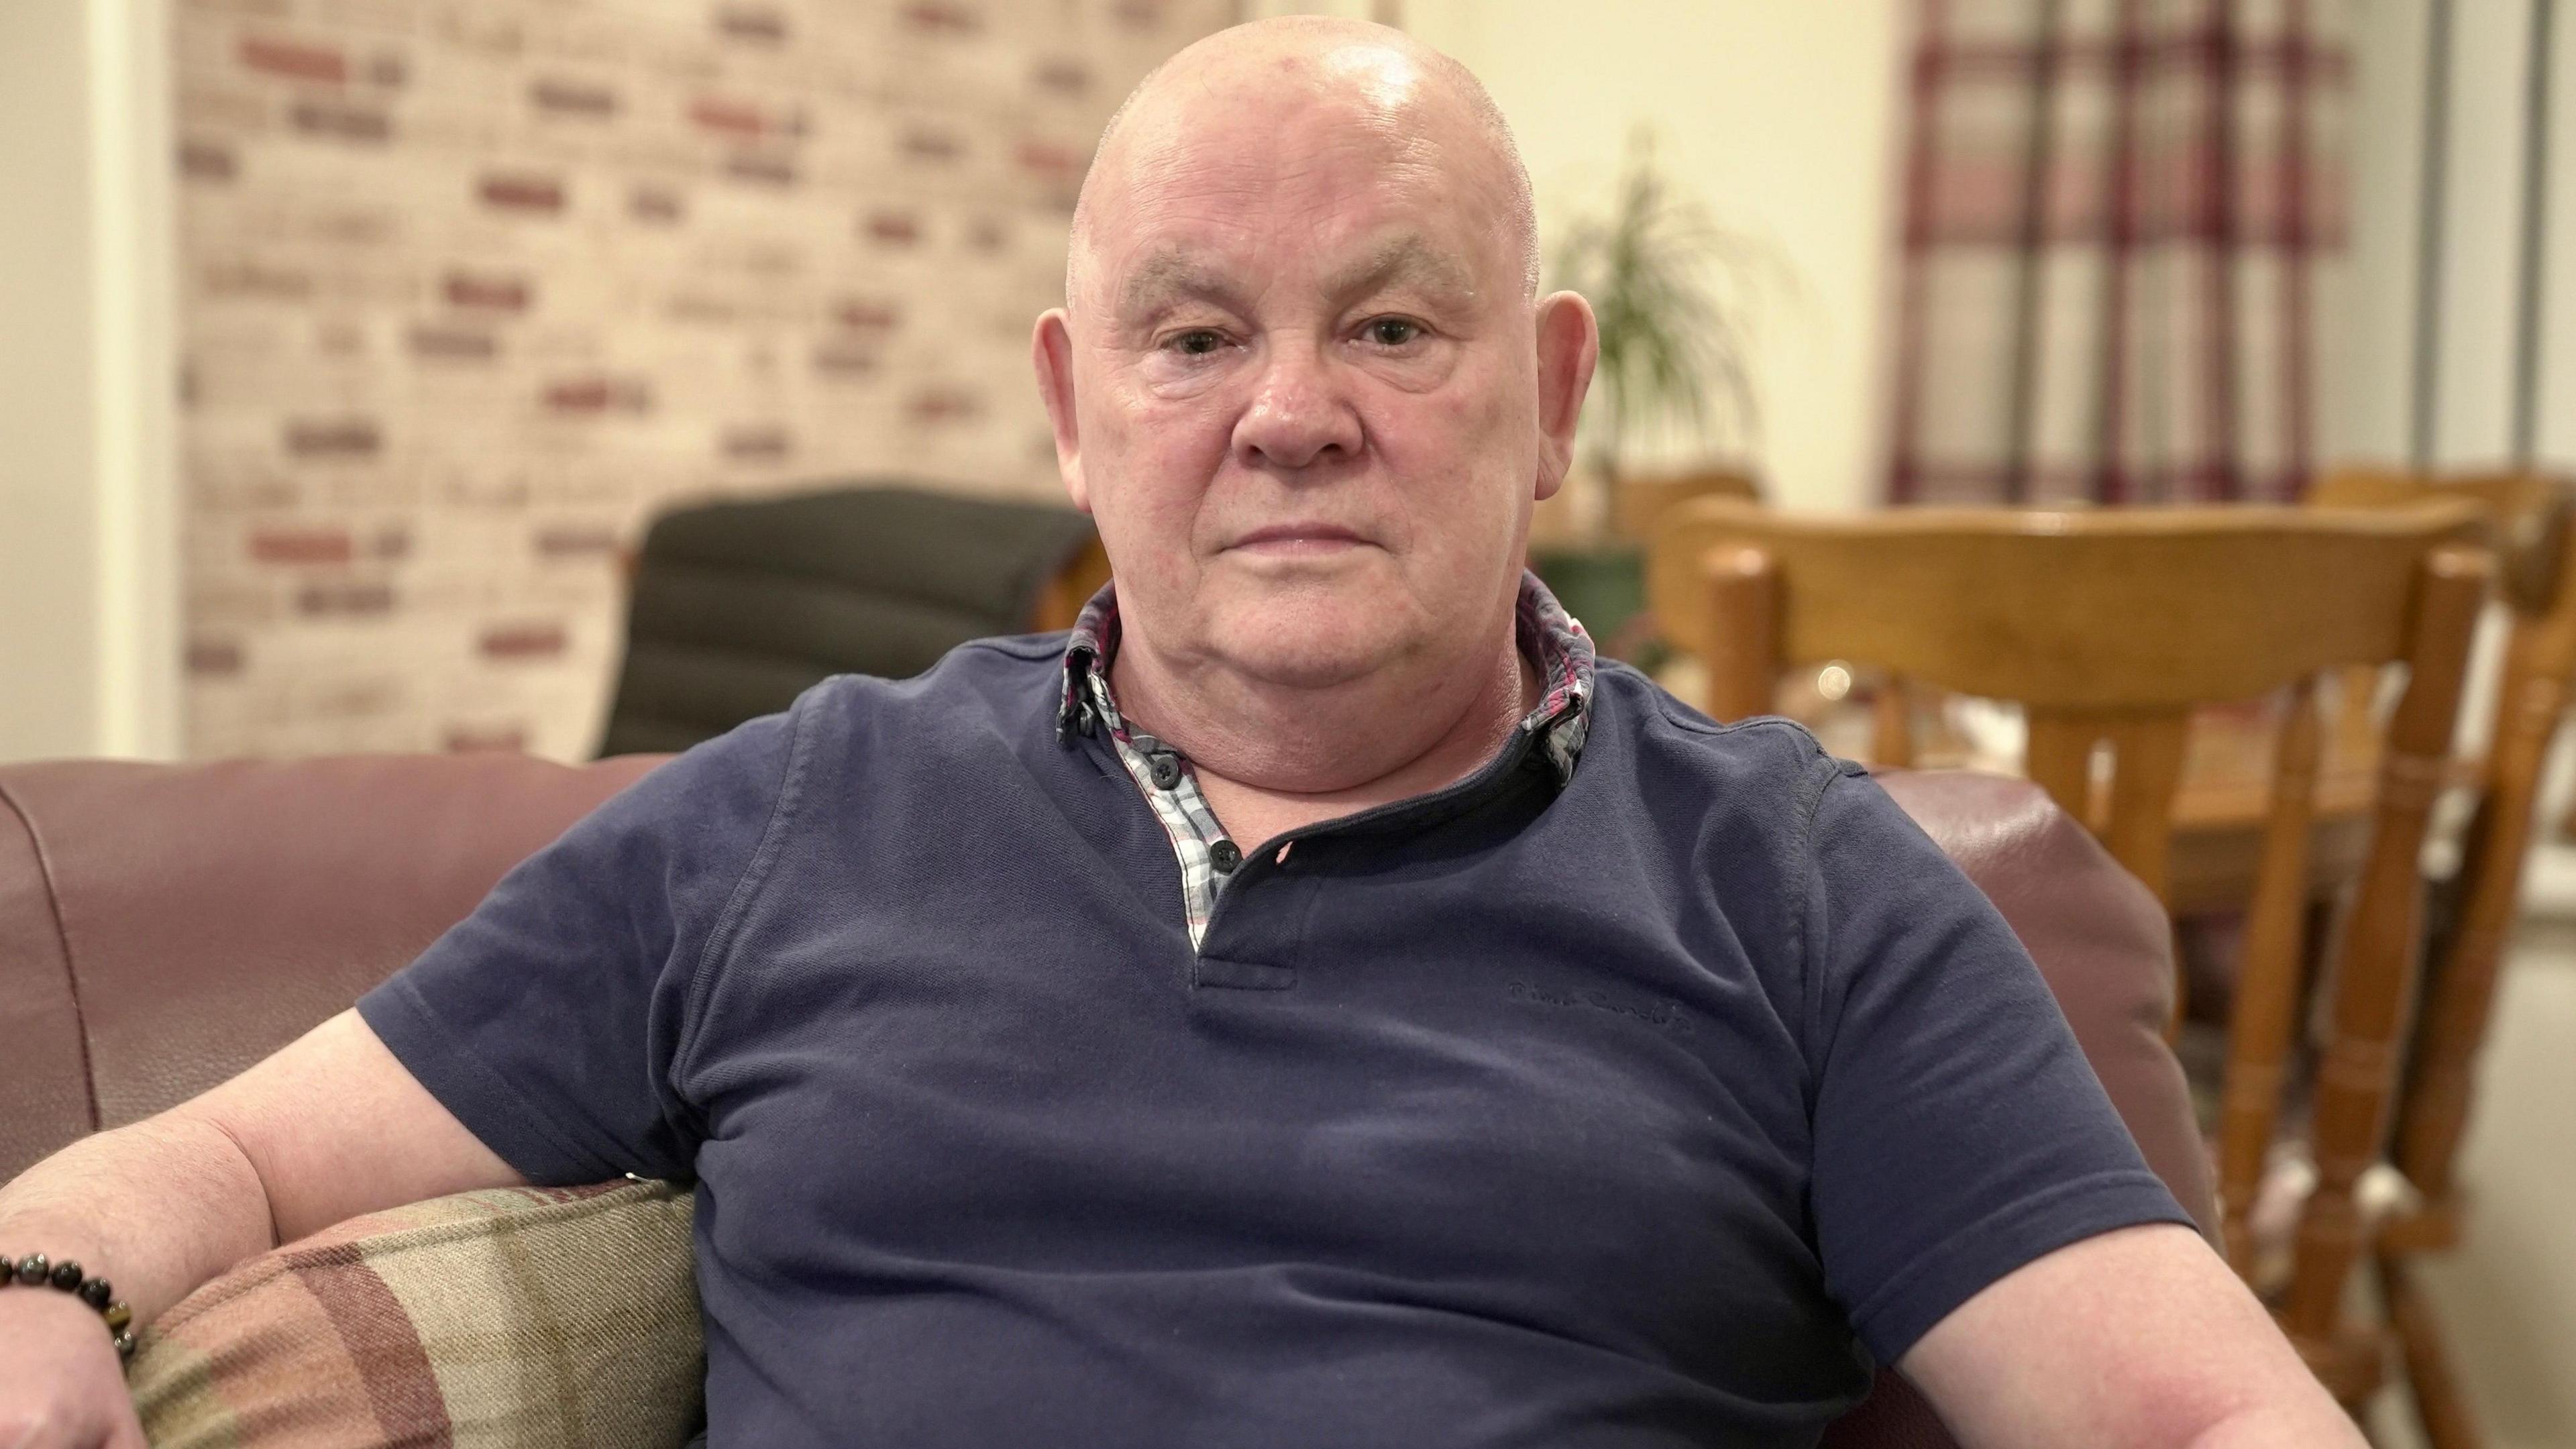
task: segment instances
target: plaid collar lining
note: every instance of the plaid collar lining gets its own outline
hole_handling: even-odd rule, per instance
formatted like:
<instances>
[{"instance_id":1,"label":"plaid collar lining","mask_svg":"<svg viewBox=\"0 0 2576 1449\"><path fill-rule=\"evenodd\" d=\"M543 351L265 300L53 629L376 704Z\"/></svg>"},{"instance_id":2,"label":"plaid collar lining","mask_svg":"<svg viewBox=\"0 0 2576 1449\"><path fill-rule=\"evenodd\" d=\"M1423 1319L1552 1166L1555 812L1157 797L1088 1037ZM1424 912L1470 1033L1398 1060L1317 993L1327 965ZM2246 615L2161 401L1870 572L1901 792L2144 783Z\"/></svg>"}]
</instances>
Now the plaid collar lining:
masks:
<instances>
[{"instance_id":1,"label":"plaid collar lining","mask_svg":"<svg viewBox=\"0 0 2576 1449\"><path fill-rule=\"evenodd\" d=\"M1535 736L1561 783L1571 778L1588 731L1597 655L1587 632L1532 572L1523 571L1516 602L1516 635L1521 652L1538 668L1546 689L1540 701L1520 722L1518 728ZM1107 678L1120 641L1120 619L1114 581L1102 587L1084 607L1068 637L1056 731L1061 744L1106 724L1114 740L1126 741L1128 728L1116 709Z\"/></svg>"}]
</instances>

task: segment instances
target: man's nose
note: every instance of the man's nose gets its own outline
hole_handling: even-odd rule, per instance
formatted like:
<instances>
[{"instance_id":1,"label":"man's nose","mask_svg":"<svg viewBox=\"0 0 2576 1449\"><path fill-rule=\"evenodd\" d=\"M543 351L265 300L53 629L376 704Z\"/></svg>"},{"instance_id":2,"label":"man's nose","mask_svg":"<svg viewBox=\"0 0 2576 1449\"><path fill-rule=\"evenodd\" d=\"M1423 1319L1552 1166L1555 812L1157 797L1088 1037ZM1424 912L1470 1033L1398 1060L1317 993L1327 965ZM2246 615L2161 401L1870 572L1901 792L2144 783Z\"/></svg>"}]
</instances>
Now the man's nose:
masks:
<instances>
[{"instance_id":1,"label":"man's nose","mask_svg":"<svg viewBox=\"0 0 2576 1449\"><path fill-rule=\"evenodd\" d=\"M1250 405L1237 423L1233 443L1248 464L1281 469L1298 469L1355 458L1364 444L1364 434L1356 409L1326 360L1310 347L1289 346L1271 349Z\"/></svg>"}]
</instances>

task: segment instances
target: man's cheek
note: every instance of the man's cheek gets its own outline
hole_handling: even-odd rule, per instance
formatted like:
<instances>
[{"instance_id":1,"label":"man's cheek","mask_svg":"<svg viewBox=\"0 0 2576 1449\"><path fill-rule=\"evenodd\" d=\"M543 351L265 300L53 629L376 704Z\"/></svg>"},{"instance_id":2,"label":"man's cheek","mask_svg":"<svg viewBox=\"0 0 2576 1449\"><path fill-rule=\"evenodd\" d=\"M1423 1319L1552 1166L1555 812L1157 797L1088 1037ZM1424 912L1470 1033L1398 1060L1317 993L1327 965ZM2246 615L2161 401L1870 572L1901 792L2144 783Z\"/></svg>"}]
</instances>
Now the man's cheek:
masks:
<instances>
[{"instance_id":1,"label":"man's cheek","mask_svg":"<svg viewBox=\"0 0 2576 1449\"><path fill-rule=\"evenodd\" d=\"M1435 396L1458 379L1462 369L1462 349L1454 342L1443 341L1429 344L1416 354L1375 358L1363 365L1364 371L1377 384L1398 393L1421 396Z\"/></svg>"},{"instance_id":2,"label":"man's cheek","mask_svg":"<svg viewBox=\"0 0 2576 1449\"><path fill-rule=\"evenodd\" d=\"M1380 410L1380 450L1390 467L1401 474L1437 480L1436 493L1462 506L1482 491L1480 483L1523 471L1529 427L1516 409L1497 401L1491 390L1468 381L1402 399L1400 405Z\"/></svg>"},{"instance_id":3,"label":"man's cheek","mask_svg":"<svg viewBox=\"0 0 2576 1449\"><path fill-rule=\"evenodd\" d=\"M1185 392L1169 394L1148 392L1139 395L1122 420L1125 433L1137 457L1154 457L1164 468L1184 460L1223 455L1243 407L1240 387L1221 379Z\"/></svg>"},{"instance_id":4,"label":"man's cheek","mask_svg":"<svg viewBox=\"0 0 2576 1449\"><path fill-rule=\"evenodd\" d=\"M1212 360L1196 362L1158 353L1138 369L1141 391L1149 407L1190 406L1233 384L1240 374L1241 365Z\"/></svg>"}]
</instances>

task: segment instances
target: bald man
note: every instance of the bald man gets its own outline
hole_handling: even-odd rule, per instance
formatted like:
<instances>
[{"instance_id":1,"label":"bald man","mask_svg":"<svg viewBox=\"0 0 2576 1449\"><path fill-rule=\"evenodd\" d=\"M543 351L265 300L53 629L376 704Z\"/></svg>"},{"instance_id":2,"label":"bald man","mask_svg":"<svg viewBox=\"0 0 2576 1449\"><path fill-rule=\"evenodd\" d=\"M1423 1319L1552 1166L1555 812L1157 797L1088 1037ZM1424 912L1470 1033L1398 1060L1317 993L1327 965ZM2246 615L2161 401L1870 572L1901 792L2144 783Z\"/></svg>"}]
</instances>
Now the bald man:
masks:
<instances>
[{"instance_id":1,"label":"bald man","mask_svg":"<svg viewBox=\"0 0 2576 1449\"><path fill-rule=\"evenodd\" d=\"M1580 297L1538 297L1529 186L1501 118L1463 69L1393 32L1342 22L1275 22L1226 31L1168 62L1112 121L1077 209L1064 307L1039 319L1032 352L1070 496L1095 517L1117 575L1069 634L969 644L915 682L844 678L659 770L509 876L474 915L345 1015L200 1101L67 1149L0 1194L0 1243L110 1272L145 1320L233 1262L357 1212L469 1188L643 1175L694 1182L712 1445L1802 1446L1894 1364L1972 1446L2358 1445L2356 1435L2140 1161L2010 931L1873 784L1782 722L1719 727L1609 663L1522 566L1531 507L1561 483L1598 339ZM0 1447L140 1444L105 1332L75 1295L0 1291Z\"/></svg>"}]
</instances>

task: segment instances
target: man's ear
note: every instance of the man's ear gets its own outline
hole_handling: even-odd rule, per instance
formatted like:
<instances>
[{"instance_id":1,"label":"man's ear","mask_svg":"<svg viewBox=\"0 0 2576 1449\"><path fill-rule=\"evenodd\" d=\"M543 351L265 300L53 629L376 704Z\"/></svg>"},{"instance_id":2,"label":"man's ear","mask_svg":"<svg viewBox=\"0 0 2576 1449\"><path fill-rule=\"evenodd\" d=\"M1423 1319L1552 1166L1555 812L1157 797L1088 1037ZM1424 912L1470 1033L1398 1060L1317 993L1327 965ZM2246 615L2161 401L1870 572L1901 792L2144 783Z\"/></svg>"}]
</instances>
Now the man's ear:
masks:
<instances>
[{"instance_id":1,"label":"man's ear","mask_svg":"<svg viewBox=\"0 0 2576 1449\"><path fill-rule=\"evenodd\" d=\"M1046 310L1037 320L1032 341L1032 359L1039 389L1051 422L1061 478L1074 506L1085 514L1091 511L1081 464L1078 425L1075 402L1068 315L1063 308Z\"/></svg>"},{"instance_id":2,"label":"man's ear","mask_svg":"<svg viewBox=\"0 0 2576 1449\"><path fill-rule=\"evenodd\" d=\"M1576 428L1598 359L1600 338L1592 309L1581 295L1567 290L1543 298L1536 307L1535 336L1537 356L1538 410L1541 450L1535 497L1543 501L1558 491L1571 466Z\"/></svg>"}]
</instances>

